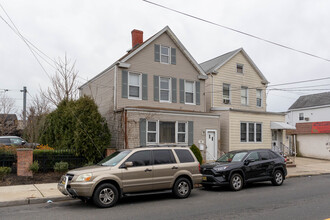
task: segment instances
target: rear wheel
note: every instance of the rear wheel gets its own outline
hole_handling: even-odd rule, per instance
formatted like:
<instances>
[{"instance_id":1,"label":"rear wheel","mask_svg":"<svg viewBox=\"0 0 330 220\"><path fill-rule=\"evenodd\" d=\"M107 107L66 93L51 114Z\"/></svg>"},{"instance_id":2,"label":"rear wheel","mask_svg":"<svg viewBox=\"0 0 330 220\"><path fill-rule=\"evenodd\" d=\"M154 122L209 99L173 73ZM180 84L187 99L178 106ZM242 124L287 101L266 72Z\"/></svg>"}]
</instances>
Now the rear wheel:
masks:
<instances>
[{"instance_id":1,"label":"rear wheel","mask_svg":"<svg viewBox=\"0 0 330 220\"><path fill-rule=\"evenodd\" d=\"M275 186L279 186L283 184L284 179L283 172L280 170L276 170L273 175L272 184Z\"/></svg>"},{"instance_id":2,"label":"rear wheel","mask_svg":"<svg viewBox=\"0 0 330 220\"><path fill-rule=\"evenodd\" d=\"M243 179L241 175L237 173L236 173L234 174L233 174L230 180L230 188L235 191L238 191L242 189L243 185Z\"/></svg>"},{"instance_id":3,"label":"rear wheel","mask_svg":"<svg viewBox=\"0 0 330 220\"><path fill-rule=\"evenodd\" d=\"M186 178L182 177L182 178L177 179L175 183L174 184L172 191L176 198L180 198L181 199L186 198L190 195L191 191L191 185L190 181Z\"/></svg>"},{"instance_id":4,"label":"rear wheel","mask_svg":"<svg viewBox=\"0 0 330 220\"><path fill-rule=\"evenodd\" d=\"M109 183L104 183L97 187L95 191L93 196L93 200L94 204L98 206L98 207L105 208L111 207L115 205L118 199L118 192L117 188L113 185Z\"/></svg>"}]
</instances>

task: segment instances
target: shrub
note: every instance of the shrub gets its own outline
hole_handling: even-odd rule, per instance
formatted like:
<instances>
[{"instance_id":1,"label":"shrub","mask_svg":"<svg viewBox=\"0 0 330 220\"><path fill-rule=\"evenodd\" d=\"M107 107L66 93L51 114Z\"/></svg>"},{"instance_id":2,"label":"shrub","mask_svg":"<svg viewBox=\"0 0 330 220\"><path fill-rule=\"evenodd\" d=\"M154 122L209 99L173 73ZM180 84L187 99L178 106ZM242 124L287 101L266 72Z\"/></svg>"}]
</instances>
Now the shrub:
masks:
<instances>
[{"instance_id":1,"label":"shrub","mask_svg":"<svg viewBox=\"0 0 330 220\"><path fill-rule=\"evenodd\" d=\"M33 172L33 173L37 173L39 169L39 165L38 161L34 161L29 167L29 170Z\"/></svg>"},{"instance_id":2,"label":"shrub","mask_svg":"<svg viewBox=\"0 0 330 220\"><path fill-rule=\"evenodd\" d=\"M54 170L55 172L64 173L68 171L69 164L67 163L69 162L65 162L61 161L62 162L56 162L54 166Z\"/></svg>"},{"instance_id":3,"label":"shrub","mask_svg":"<svg viewBox=\"0 0 330 220\"><path fill-rule=\"evenodd\" d=\"M0 154L16 154L16 151L17 147L13 146L0 146Z\"/></svg>"},{"instance_id":4,"label":"shrub","mask_svg":"<svg viewBox=\"0 0 330 220\"><path fill-rule=\"evenodd\" d=\"M11 172L11 168L9 167L0 167L0 180L3 181L5 177L6 176Z\"/></svg>"},{"instance_id":5,"label":"shrub","mask_svg":"<svg viewBox=\"0 0 330 220\"><path fill-rule=\"evenodd\" d=\"M194 144L190 147L191 150L194 154L200 164L202 164L203 160L201 153L198 147Z\"/></svg>"},{"instance_id":6,"label":"shrub","mask_svg":"<svg viewBox=\"0 0 330 220\"><path fill-rule=\"evenodd\" d=\"M93 162L89 162L83 165L86 166L91 166L95 164Z\"/></svg>"},{"instance_id":7,"label":"shrub","mask_svg":"<svg viewBox=\"0 0 330 220\"><path fill-rule=\"evenodd\" d=\"M39 145L36 147L36 149L41 150L54 150L54 148L48 146L48 144L46 145L41 145L43 144Z\"/></svg>"}]
</instances>

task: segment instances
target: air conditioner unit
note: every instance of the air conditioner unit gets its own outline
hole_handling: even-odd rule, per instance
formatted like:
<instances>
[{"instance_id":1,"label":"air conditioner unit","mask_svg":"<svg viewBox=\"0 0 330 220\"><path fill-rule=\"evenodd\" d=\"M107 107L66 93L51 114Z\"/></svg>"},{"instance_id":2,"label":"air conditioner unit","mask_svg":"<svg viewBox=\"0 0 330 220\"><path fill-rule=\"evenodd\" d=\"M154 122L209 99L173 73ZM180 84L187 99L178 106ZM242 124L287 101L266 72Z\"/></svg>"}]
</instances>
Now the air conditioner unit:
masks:
<instances>
[{"instance_id":1,"label":"air conditioner unit","mask_svg":"<svg viewBox=\"0 0 330 220\"><path fill-rule=\"evenodd\" d=\"M309 117L305 117L305 119L304 117L305 121L309 121Z\"/></svg>"},{"instance_id":2,"label":"air conditioner unit","mask_svg":"<svg viewBox=\"0 0 330 220\"><path fill-rule=\"evenodd\" d=\"M223 99L223 103L226 104L230 104L230 100L228 99Z\"/></svg>"}]
</instances>

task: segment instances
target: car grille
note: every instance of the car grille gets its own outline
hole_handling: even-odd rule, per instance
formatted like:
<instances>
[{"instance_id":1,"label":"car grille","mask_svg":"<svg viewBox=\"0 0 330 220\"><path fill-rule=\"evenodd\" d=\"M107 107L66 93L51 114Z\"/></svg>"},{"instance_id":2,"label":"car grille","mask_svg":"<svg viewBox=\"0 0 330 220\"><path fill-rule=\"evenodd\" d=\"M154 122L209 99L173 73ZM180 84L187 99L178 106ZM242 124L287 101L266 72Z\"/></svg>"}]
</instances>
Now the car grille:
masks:
<instances>
[{"instance_id":1,"label":"car grille","mask_svg":"<svg viewBox=\"0 0 330 220\"><path fill-rule=\"evenodd\" d=\"M74 175L72 174L66 174L66 176L67 176L69 181L71 181L73 179Z\"/></svg>"}]
</instances>

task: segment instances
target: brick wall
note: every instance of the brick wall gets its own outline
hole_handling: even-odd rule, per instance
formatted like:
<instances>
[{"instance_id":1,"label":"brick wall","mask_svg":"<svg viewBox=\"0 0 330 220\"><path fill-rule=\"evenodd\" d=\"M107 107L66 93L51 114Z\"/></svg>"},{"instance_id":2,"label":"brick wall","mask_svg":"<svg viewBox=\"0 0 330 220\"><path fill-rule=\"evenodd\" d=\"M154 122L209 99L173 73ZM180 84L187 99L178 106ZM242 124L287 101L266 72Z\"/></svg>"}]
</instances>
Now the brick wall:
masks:
<instances>
[{"instance_id":1,"label":"brick wall","mask_svg":"<svg viewBox=\"0 0 330 220\"><path fill-rule=\"evenodd\" d=\"M33 176L33 174L29 169L30 166L33 162L33 149L25 148L20 148L22 149L17 149L17 176Z\"/></svg>"}]
</instances>

